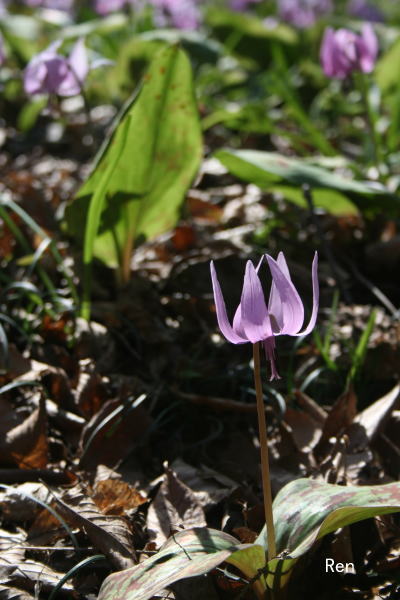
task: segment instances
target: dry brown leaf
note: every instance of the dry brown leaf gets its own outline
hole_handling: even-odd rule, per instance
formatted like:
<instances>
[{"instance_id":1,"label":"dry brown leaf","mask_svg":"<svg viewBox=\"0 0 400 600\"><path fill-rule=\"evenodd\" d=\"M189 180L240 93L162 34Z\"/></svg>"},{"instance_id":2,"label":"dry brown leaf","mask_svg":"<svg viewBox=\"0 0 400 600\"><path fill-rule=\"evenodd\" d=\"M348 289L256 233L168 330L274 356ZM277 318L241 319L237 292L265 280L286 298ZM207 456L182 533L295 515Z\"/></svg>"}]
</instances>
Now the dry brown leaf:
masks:
<instances>
[{"instance_id":1,"label":"dry brown leaf","mask_svg":"<svg viewBox=\"0 0 400 600\"><path fill-rule=\"evenodd\" d=\"M330 410L324 425L321 437L315 448L315 452L317 456L324 455L324 450L330 438L340 436L353 422L357 412L357 398L352 385L350 385L348 389L340 396Z\"/></svg>"},{"instance_id":2,"label":"dry brown leaf","mask_svg":"<svg viewBox=\"0 0 400 600\"><path fill-rule=\"evenodd\" d=\"M48 364L31 359L25 358L11 343L9 351L9 366L8 379L15 381L30 381L32 380L40 382L44 381L47 389L51 398L56 402L59 407L64 407L70 409L74 408L73 398L69 379L64 369Z\"/></svg>"},{"instance_id":3,"label":"dry brown leaf","mask_svg":"<svg viewBox=\"0 0 400 600\"><path fill-rule=\"evenodd\" d=\"M47 509L44 509L39 512L28 530L28 539L31 544L37 546L46 546L53 545L58 540L66 538L66 531L57 518ZM56 510L55 503L51 501L50 506Z\"/></svg>"},{"instance_id":4,"label":"dry brown leaf","mask_svg":"<svg viewBox=\"0 0 400 600\"><path fill-rule=\"evenodd\" d=\"M127 483L121 480L115 479L107 479L98 481L95 485L92 497L97 506L104 514L111 515L121 515L147 502L147 498Z\"/></svg>"},{"instance_id":5,"label":"dry brown leaf","mask_svg":"<svg viewBox=\"0 0 400 600\"><path fill-rule=\"evenodd\" d=\"M367 408L357 415L354 421L364 427L367 436L369 441L372 441L376 436L384 427L394 409L400 405L400 385L398 384L387 394L369 406Z\"/></svg>"},{"instance_id":6,"label":"dry brown leaf","mask_svg":"<svg viewBox=\"0 0 400 600\"><path fill-rule=\"evenodd\" d=\"M43 468L47 465L48 457L47 422L44 397L40 397L39 406L28 418L16 423L15 411L2 397L0 407L1 414L0 427L0 461L4 464L15 464L22 469L28 469Z\"/></svg>"},{"instance_id":7,"label":"dry brown leaf","mask_svg":"<svg viewBox=\"0 0 400 600\"><path fill-rule=\"evenodd\" d=\"M88 420L99 411L101 407L106 401L108 399L105 385L102 378L99 373L95 372L92 361L89 359L79 360L80 371L76 388L74 392L76 405L78 406L80 411L85 417Z\"/></svg>"},{"instance_id":8,"label":"dry brown leaf","mask_svg":"<svg viewBox=\"0 0 400 600\"><path fill-rule=\"evenodd\" d=\"M294 440L299 451L308 452L315 447L322 433L322 425L311 416L305 412L288 408L286 409L284 420L290 426Z\"/></svg>"},{"instance_id":9,"label":"dry brown leaf","mask_svg":"<svg viewBox=\"0 0 400 600\"><path fill-rule=\"evenodd\" d=\"M22 531L11 533L6 530L2 529L0 531L0 566L4 563L11 564L17 563L23 561L25 554L25 550L24 545L26 541L26 534Z\"/></svg>"},{"instance_id":10,"label":"dry brown leaf","mask_svg":"<svg viewBox=\"0 0 400 600\"><path fill-rule=\"evenodd\" d=\"M15 586L24 590L33 590L37 584L44 592L51 591L64 575L55 571L44 564L25 558L25 554L26 536L25 532L19 531L16 533L11 533L5 530L0 530L0 585L6 587ZM62 588L66 591L73 591L72 586L66 583Z\"/></svg>"},{"instance_id":11,"label":"dry brown leaf","mask_svg":"<svg viewBox=\"0 0 400 600\"><path fill-rule=\"evenodd\" d=\"M12 587L0 585L0 600L34 600L34 596L25 591Z\"/></svg>"},{"instance_id":12,"label":"dry brown leaf","mask_svg":"<svg viewBox=\"0 0 400 600\"><path fill-rule=\"evenodd\" d=\"M204 512L195 495L189 487L180 481L172 469L165 465L165 472L162 483L158 491L154 500L150 505L147 517L147 525L150 539L160 546L169 537L171 533L180 529L180 528L189 529L193 527L201 527L207 525Z\"/></svg>"},{"instance_id":13,"label":"dry brown leaf","mask_svg":"<svg viewBox=\"0 0 400 600\"><path fill-rule=\"evenodd\" d=\"M37 588L45 593L54 589L64 575L64 574L56 571L44 564L31 560L15 561L11 562L6 560L0 555L0 584L4 586L8 585L15 586L28 590L33 590ZM63 591L68 592L72 595L74 592L73 586L66 581L63 585Z\"/></svg>"},{"instance_id":14,"label":"dry brown leaf","mask_svg":"<svg viewBox=\"0 0 400 600\"><path fill-rule=\"evenodd\" d=\"M239 484L228 477L206 466L196 467L188 464L179 458L172 463L171 468L177 475L180 480L190 488L203 508L215 505L222 500L228 497Z\"/></svg>"},{"instance_id":15,"label":"dry brown leaf","mask_svg":"<svg viewBox=\"0 0 400 600\"><path fill-rule=\"evenodd\" d=\"M135 553L132 542L131 532L126 520L122 517L116 516L105 516L89 496L84 491L80 485L76 485L65 493L62 498L56 498L56 510L69 524L80 529L85 532L95 547L107 556L117 569L122 570L133 566L135 562Z\"/></svg>"},{"instance_id":16,"label":"dry brown leaf","mask_svg":"<svg viewBox=\"0 0 400 600\"><path fill-rule=\"evenodd\" d=\"M112 467L132 451L136 444L148 430L151 420L145 408L141 405L133 409L130 406L108 419L113 412L121 406L121 402L119 398L107 402L91 420L82 432L81 445L83 452L80 463L81 467L87 470L94 470L100 464Z\"/></svg>"},{"instance_id":17,"label":"dry brown leaf","mask_svg":"<svg viewBox=\"0 0 400 600\"><path fill-rule=\"evenodd\" d=\"M2 512L4 518L9 521L19 522L31 520L37 512L41 511L39 504L26 495L33 496L46 503L49 497L48 489L41 483L36 483L28 482L0 492L0 505Z\"/></svg>"}]
</instances>

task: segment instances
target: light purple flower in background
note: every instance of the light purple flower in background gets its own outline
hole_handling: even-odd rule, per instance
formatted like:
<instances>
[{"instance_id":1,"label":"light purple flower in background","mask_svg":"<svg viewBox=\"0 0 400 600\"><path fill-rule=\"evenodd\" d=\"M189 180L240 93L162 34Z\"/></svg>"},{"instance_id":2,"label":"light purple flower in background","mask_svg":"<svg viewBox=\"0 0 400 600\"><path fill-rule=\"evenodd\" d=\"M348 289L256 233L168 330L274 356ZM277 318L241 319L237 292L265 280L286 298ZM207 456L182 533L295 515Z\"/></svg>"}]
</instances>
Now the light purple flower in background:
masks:
<instances>
[{"instance_id":1,"label":"light purple flower in background","mask_svg":"<svg viewBox=\"0 0 400 600\"><path fill-rule=\"evenodd\" d=\"M319 301L319 286L317 273L318 259L316 252L313 260L312 268L313 306L310 321L304 330L300 332L304 319L304 307L299 295L292 282L284 255L280 252L276 262L270 255L265 255L272 275L272 283L267 307L261 283L258 274L259 269L263 261L263 256L256 269L251 261L247 262L240 303L235 313L232 326L229 321L223 296L213 262L210 265L214 297L219 328L226 339L235 344L262 342L271 367L271 380L279 377L275 362L275 336L281 335L302 336L309 334L315 326Z\"/></svg>"},{"instance_id":2,"label":"light purple flower in background","mask_svg":"<svg viewBox=\"0 0 400 600\"><path fill-rule=\"evenodd\" d=\"M39 7L57 10L69 12L73 6L74 0L25 0L25 3L30 6Z\"/></svg>"},{"instance_id":3,"label":"light purple flower in background","mask_svg":"<svg viewBox=\"0 0 400 600\"><path fill-rule=\"evenodd\" d=\"M278 14L281 19L299 28L306 28L312 26L317 20L319 18L331 12L332 10L332 4L331 0L278 0Z\"/></svg>"},{"instance_id":4,"label":"light purple flower in background","mask_svg":"<svg viewBox=\"0 0 400 600\"><path fill-rule=\"evenodd\" d=\"M348 4L348 11L350 15L361 19L366 21L375 22L384 22L384 15L378 7L370 3L365 0L351 0Z\"/></svg>"},{"instance_id":5,"label":"light purple flower in background","mask_svg":"<svg viewBox=\"0 0 400 600\"><path fill-rule=\"evenodd\" d=\"M150 0L155 10L154 17L155 22L159 27L163 27L171 25L177 29L188 30L194 30L199 27L201 20L201 16L200 11L195 0Z\"/></svg>"},{"instance_id":6,"label":"light purple flower in background","mask_svg":"<svg viewBox=\"0 0 400 600\"><path fill-rule=\"evenodd\" d=\"M361 36L349 30L342 28L335 31L331 28L326 28L321 45L320 54L321 63L326 76L340 79L344 79L354 71L360 71L364 73L369 73L373 70L376 60L378 52L378 40L372 27L368 22L363 25Z\"/></svg>"},{"instance_id":7,"label":"light purple flower in background","mask_svg":"<svg viewBox=\"0 0 400 600\"><path fill-rule=\"evenodd\" d=\"M232 10L240 12L247 10L249 7L249 5L258 3L262 0L231 0L230 3Z\"/></svg>"},{"instance_id":8,"label":"light purple flower in background","mask_svg":"<svg viewBox=\"0 0 400 600\"><path fill-rule=\"evenodd\" d=\"M30 95L41 94L56 94L62 96L73 96L80 93L83 83L89 71L89 66L87 54L84 42L81 38L73 47L68 58L56 52L62 43L58 41L53 43L46 49L31 59L26 68L24 74L24 88L26 93Z\"/></svg>"},{"instance_id":9,"label":"light purple flower in background","mask_svg":"<svg viewBox=\"0 0 400 600\"><path fill-rule=\"evenodd\" d=\"M94 8L97 13L101 15L105 15L122 9L125 5L127 3L126 0L95 0Z\"/></svg>"}]
</instances>

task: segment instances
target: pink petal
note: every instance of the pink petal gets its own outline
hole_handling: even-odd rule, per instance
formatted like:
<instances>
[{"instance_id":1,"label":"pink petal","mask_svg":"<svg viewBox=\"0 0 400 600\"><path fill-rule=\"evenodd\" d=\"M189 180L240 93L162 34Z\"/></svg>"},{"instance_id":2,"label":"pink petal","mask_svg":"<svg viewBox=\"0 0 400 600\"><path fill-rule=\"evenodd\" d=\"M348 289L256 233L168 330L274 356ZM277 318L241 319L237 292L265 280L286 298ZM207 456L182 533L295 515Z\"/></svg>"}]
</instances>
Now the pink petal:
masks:
<instances>
[{"instance_id":1,"label":"pink petal","mask_svg":"<svg viewBox=\"0 0 400 600\"><path fill-rule=\"evenodd\" d=\"M280 334L279 333L283 327L284 323L281 300L274 281L272 281L268 306L268 310L270 317L273 316L272 322L272 326L274 333ZM284 256L282 252L280 252L277 259L277 263L285 276L291 281L289 270Z\"/></svg>"},{"instance_id":2,"label":"pink petal","mask_svg":"<svg viewBox=\"0 0 400 600\"><path fill-rule=\"evenodd\" d=\"M269 316L265 301L263 289L255 268L251 261L247 261L242 293L240 305L241 309L241 326L247 337L250 342L255 343L263 340L273 335Z\"/></svg>"},{"instance_id":3,"label":"pink petal","mask_svg":"<svg viewBox=\"0 0 400 600\"><path fill-rule=\"evenodd\" d=\"M243 328L241 320L242 318L241 304L239 304L235 313L233 321L233 328L236 333L240 336L246 339L246 335ZM262 255L257 265L256 270L257 274L262 264L264 259L264 255Z\"/></svg>"},{"instance_id":4,"label":"pink petal","mask_svg":"<svg viewBox=\"0 0 400 600\"><path fill-rule=\"evenodd\" d=\"M77 78L80 84L83 83L89 71L89 66L86 48L84 42L84 41L81 37L73 47L70 53L69 58L69 63L74 74Z\"/></svg>"},{"instance_id":5,"label":"pink petal","mask_svg":"<svg viewBox=\"0 0 400 600\"><path fill-rule=\"evenodd\" d=\"M312 265L312 276L313 298L313 306L310 321L306 328L301 332L291 335L302 336L306 335L311 332L315 325L318 311L319 303L319 293L318 268L318 255L316 251L315 253Z\"/></svg>"},{"instance_id":6,"label":"pink petal","mask_svg":"<svg viewBox=\"0 0 400 600\"><path fill-rule=\"evenodd\" d=\"M325 31L322 41L320 51L320 58L323 69L326 76L331 77L335 75L334 67L333 63L333 59L335 48L335 39L334 32L332 28L328 27Z\"/></svg>"},{"instance_id":7,"label":"pink petal","mask_svg":"<svg viewBox=\"0 0 400 600\"><path fill-rule=\"evenodd\" d=\"M274 301L279 310L277 317L272 311L270 315L276 319L281 317L282 326L278 334L286 334L293 335L299 330L303 323L304 317L304 308L298 293L290 279L284 272L276 261L268 255L266 255L267 259L276 288L276 297L274 294ZM280 307L278 303L280 301ZM279 322L277 321L278 327Z\"/></svg>"},{"instance_id":8,"label":"pink petal","mask_svg":"<svg viewBox=\"0 0 400 600\"><path fill-rule=\"evenodd\" d=\"M213 261L211 261L210 266L214 298L216 308L218 325L225 338L232 343L238 344L247 342L249 340L242 336L237 334L231 326L227 316L226 308L223 296L216 273Z\"/></svg>"}]
</instances>

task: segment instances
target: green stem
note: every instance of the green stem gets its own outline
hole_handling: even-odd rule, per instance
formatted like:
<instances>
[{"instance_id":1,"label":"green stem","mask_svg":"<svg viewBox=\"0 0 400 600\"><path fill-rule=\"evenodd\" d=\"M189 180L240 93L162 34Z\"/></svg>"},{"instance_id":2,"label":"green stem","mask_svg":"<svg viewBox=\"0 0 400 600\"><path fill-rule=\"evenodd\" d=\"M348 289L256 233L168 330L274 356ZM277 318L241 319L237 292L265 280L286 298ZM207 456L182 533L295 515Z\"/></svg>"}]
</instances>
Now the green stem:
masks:
<instances>
[{"instance_id":1,"label":"green stem","mask_svg":"<svg viewBox=\"0 0 400 600\"><path fill-rule=\"evenodd\" d=\"M370 133L372 146L373 160L378 172L380 181L382 178L382 169L381 169L383 160L380 137L377 130L376 125L377 118L372 108L369 96L369 92L368 79L366 74L360 73L357 79L359 84L359 87L363 101L368 128Z\"/></svg>"},{"instance_id":2,"label":"green stem","mask_svg":"<svg viewBox=\"0 0 400 600\"><path fill-rule=\"evenodd\" d=\"M260 342L256 342L253 346L254 378L256 395L261 457L262 477L262 482L265 517L267 529L267 562L276 556L275 532L273 519L271 486L270 479L266 421L261 379L260 366Z\"/></svg>"}]
</instances>

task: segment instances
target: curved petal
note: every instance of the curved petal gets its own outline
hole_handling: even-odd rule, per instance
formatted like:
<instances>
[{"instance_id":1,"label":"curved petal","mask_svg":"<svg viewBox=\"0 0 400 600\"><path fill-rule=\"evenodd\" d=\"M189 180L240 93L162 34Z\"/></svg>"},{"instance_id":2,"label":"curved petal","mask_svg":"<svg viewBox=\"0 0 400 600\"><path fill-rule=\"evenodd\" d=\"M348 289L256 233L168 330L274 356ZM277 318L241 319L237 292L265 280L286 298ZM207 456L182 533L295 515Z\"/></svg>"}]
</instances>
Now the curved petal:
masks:
<instances>
[{"instance_id":1,"label":"curved petal","mask_svg":"<svg viewBox=\"0 0 400 600\"><path fill-rule=\"evenodd\" d=\"M82 84L84 81L89 71L89 65L87 53L85 45L83 38L80 38L75 44L72 49L69 56L69 63L72 70L79 83Z\"/></svg>"},{"instance_id":2,"label":"curved petal","mask_svg":"<svg viewBox=\"0 0 400 600\"><path fill-rule=\"evenodd\" d=\"M249 340L236 333L230 324L227 315L226 308L223 296L216 273L213 261L211 261L210 266L212 284L218 324L221 331L225 338L232 343L238 344L248 342Z\"/></svg>"},{"instance_id":3,"label":"curved petal","mask_svg":"<svg viewBox=\"0 0 400 600\"><path fill-rule=\"evenodd\" d=\"M279 296L281 315L281 321L283 324L278 334L286 334L293 335L299 330L303 323L304 319L304 307L299 295L290 278L291 277L287 277L277 262L271 256L267 255L267 259L276 288L277 297ZM271 312L271 316L276 319L275 314Z\"/></svg>"},{"instance_id":4,"label":"curved petal","mask_svg":"<svg viewBox=\"0 0 400 600\"><path fill-rule=\"evenodd\" d=\"M273 335L269 316L265 301L263 289L255 268L251 261L247 261L240 306L241 314L241 319L240 323L246 336L250 342L255 343L263 340Z\"/></svg>"},{"instance_id":5,"label":"curved petal","mask_svg":"<svg viewBox=\"0 0 400 600\"><path fill-rule=\"evenodd\" d=\"M291 335L302 336L306 335L311 332L315 325L318 311L319 303L319 289L318 272L317 274L318 266L318 255L316 251L315 253L312 265L312 276L313 298L313 306L310 321L306 328L301 332Z\"/></svg>"},{"instance_id":6,"label":"curved petal","mask_svg":"<svg viewBox=\"0 0 400 600\"><path fill-rule=\"evenodd\" d=\"M241 320L242 318L241 304L239 304L235 313L233 321L233 328L236 333L240 336L246 339L246 335L243 328ZM262 264L264 259L264 255L262 255L255 269L257 274Z\"/></svg>"},{"instance_id":7,"label":"curved petal","mask_svg":"<svg viewBox=\"0 0 400 600\"><path fill-rule=\"evenodd\" d=\"M273 317L272 322L272 326L274 333L279 334L282 329L284 325L283 313L282 308L282 302L275 283L273 279L271 286L270 294L269 298L268 309L269 315ZM277 259L277 263L284 275L291 281L289 270L284 256L283 252L279 252Z\"/></svg>"}]
</instances>

